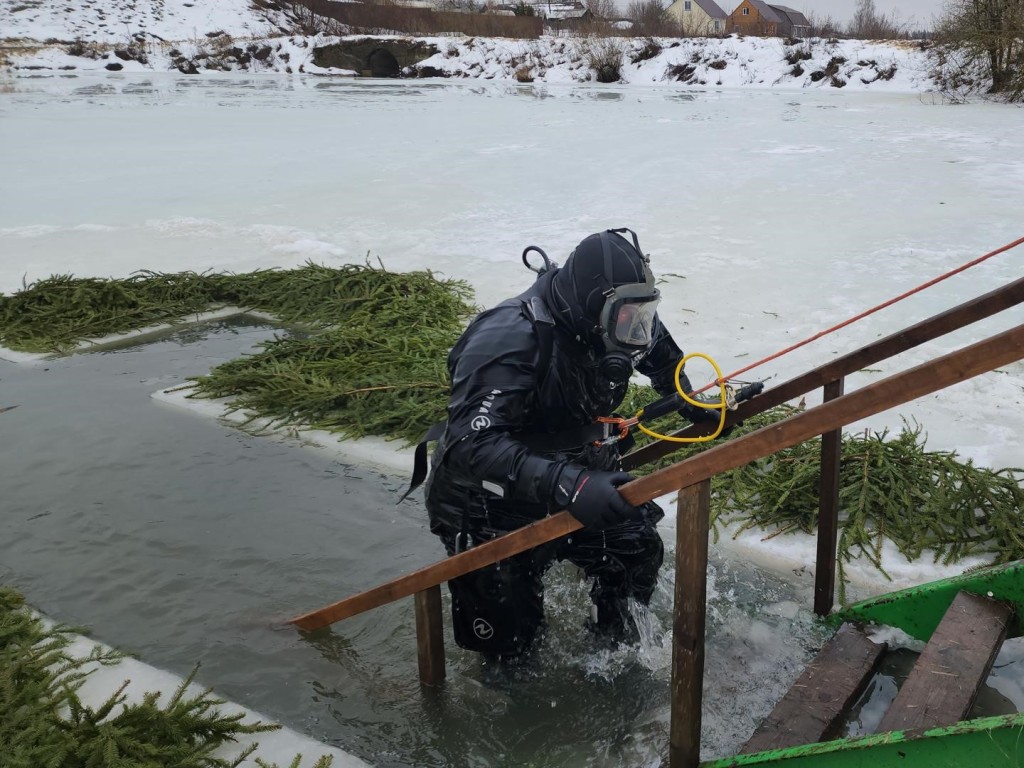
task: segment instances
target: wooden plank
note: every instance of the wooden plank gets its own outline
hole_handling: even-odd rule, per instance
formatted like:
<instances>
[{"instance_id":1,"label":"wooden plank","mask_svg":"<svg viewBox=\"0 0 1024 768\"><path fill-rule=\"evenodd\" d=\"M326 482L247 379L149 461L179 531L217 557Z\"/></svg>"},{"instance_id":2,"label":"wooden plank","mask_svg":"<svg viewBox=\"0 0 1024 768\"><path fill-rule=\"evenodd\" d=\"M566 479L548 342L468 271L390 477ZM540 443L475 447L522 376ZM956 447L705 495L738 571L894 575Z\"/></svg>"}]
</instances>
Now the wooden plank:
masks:
<instances>
[{"instance_id":1,"label":"wooden plank","mask_svg":"<svg viewBox=\"0 0 1024 768\"><path fill-rule=\"evenodd\" d=\"M443 622L440 586L436 585L417 593L414 598L416 622L418 667L420 680L424 685L437 686L443 682L446 676L443 633Z\"/></svg>"},{"instance_id":2,"label":"wooden plank","mask_svg":"<svg viewBox=\"0 0 1024 768\"><path fill-rule=\"evenodd\" d=\"M834 598L839 507L839 490L841 451L841 428L822 434L820 454L819 514L818 519L814 601L814 611L819 616L828 616L833 606ZM822 402L830 402L844 394L844 380L840 379L825 385Z\"/></svg>"},{"instance_id":3,"label":"wooden plank","mask_svg":"<svg viewBox=\"0 0 1024 768\"><path fill-rule=\"evenodd\" d=\"M680 491L677 504L676 556L673 622L670 740L670 768L696 768L700 761L700 750L705 643L706 593L710 507L710 479Z\"/></svg>"},{"instance_id":4,"label":"wooden plank","mask_svg":"<svg viewBox=\"0 0 1024 768\"><path fill-rule=\"evenodd\" d=\"M1024 302L1024 277L1002 287L924 320L787 381L738 406L737 410L728 412L727 424L733 424L812 391L849 374ZM682 444L658 440L623 457L623 466L628 470L654 461L678 449ZM708 435L717 428L717 423L703 422L670 434L675 437Z\"/></svg>"},{"instance_id":5,"label":"wooden plank","mask_svg":"<svg viewBox=\"0 0 1024 768\"><path fill-rule=\"evenodd\" d=\"M966 718L1002 644L1012 609L1008 604L961 591L953 601L879 725L878 732L917 730L953 725Z\"/></svg>"},{"instance_id":6,"label":"wooden plank","mask_svg":"<svg viewBox=\"0 0 1024 768\"><path fill-rule=\"evenodd\" d=\"M747 435L725 443L622 486L620 491L625 499L636 505L676 491L847 424L944 388L1024 357L1024 324L995 336L890 377ZM304 630L316 629L380 606L548 542L583 527L568 512L560 512L530 525L367 591L288 620Z\"/></svg>"},{"instance_id":7,"label":"wooden plank","mask_svg":"<svg viewBox=\"0 0 1024 768\"><path fill-rule=\"evenodd\" d=\"M886 648L886 644L876 644L854 625L845 623L807 667L788 692L761 724L739 753L746 754L821 742L834 733L841 717L864 689L877 667Z\"/></svg>"}]
</instances>

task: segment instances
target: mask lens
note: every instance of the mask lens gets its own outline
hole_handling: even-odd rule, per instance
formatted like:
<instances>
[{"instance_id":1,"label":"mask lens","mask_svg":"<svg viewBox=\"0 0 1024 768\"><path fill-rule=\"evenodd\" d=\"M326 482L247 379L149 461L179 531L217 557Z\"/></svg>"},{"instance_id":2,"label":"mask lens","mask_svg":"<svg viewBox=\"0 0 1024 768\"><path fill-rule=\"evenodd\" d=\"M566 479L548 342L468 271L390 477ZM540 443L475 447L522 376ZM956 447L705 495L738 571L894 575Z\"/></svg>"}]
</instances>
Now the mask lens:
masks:
<instances>
[{"instance_id":1,"label":"mask lens","mask_svg":"<svg viewBox=\"0 0 1024 768\"><path fill-rule=\"evenodd\" d=\"M658 300L641 302L629 301L621 303L616 312L612 336L617 343L634 347L645 347L650 344L653 333L654 321Z\"/></svg>"}]
</instances>

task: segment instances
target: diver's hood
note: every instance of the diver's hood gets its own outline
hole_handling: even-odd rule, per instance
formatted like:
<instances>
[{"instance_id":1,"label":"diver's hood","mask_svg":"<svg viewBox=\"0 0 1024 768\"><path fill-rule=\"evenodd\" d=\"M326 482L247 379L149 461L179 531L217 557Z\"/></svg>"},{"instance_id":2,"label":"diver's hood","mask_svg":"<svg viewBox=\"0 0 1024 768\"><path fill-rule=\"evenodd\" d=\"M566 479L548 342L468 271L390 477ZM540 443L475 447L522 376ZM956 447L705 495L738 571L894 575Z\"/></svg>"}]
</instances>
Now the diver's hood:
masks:
<instances>
[{"instance_id":1,"label":"diver's hood","mask_svg":"<svg viewBox=\"0 0 1024 768\"><path fill-rule=\"evenodd\" d=\"M648 260L641 252L635 233L627 229L616 229L594 234L585 238L569 256L564 266L553 273L547 287L547 298L557 322L576 336L591 343L599 336L605 351L621 351L632 355L649 348L655 329L655 314L660 297ZM627 231L632 235L632 244L618 233Z\"/></svg>"}]
</instances>

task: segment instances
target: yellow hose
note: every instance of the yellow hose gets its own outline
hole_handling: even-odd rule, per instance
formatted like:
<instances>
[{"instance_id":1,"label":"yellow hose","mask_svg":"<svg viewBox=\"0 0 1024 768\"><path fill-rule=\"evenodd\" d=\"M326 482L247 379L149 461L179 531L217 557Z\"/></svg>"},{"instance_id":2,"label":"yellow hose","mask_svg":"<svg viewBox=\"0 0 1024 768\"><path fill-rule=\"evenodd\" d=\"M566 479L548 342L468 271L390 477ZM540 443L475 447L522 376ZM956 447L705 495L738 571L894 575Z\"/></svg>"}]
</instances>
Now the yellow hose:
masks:
<instances>
[{"instance_id":1,"label":"yellow hose","mask_svg":"<svg viewBox=\"0 0 1024 768\"><path fill-rule=\"evenodd\" d=\"M716 374L716 381L723 382L723 376L720 367L709 355L697 352L685 355L677 364L674 374L676 390L684 401L696 407L711 410L720 410L719 424L715 432L707 436L691 437L675 437L660 434L648 429L638 422L636 426L645 434L658 439L681 443L696 443L714 440L722 433L725 425L727 404L726 399L726 387L725 383L720 383L720 401L716 403L699 401L692 398L683 390L680 381L680 376L686 361L697 356L704 359L712 366ZM634 417L638 419L644 414L642 410Z\"/></svg>"}]
</instances>

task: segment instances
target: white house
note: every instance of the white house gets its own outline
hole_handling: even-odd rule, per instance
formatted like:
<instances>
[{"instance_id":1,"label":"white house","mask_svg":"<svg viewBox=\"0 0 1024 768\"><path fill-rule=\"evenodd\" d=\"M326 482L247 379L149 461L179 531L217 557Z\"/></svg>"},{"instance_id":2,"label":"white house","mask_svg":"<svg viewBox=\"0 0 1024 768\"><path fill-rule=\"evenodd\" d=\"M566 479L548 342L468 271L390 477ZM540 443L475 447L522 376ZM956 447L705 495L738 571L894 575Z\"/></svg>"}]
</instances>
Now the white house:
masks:
<instances>
[{"instance_id":1,"label":"white house","mask_svg":"<svg viewBox=\"0 0 1024 768\"><path fill-rule=\"evenodd\" d=\"M669 17L679 22L684 34L698 36L716 36L725 34L729 15L712 0L675 0L665 11Z\"/></svg>"}]
</instances>

